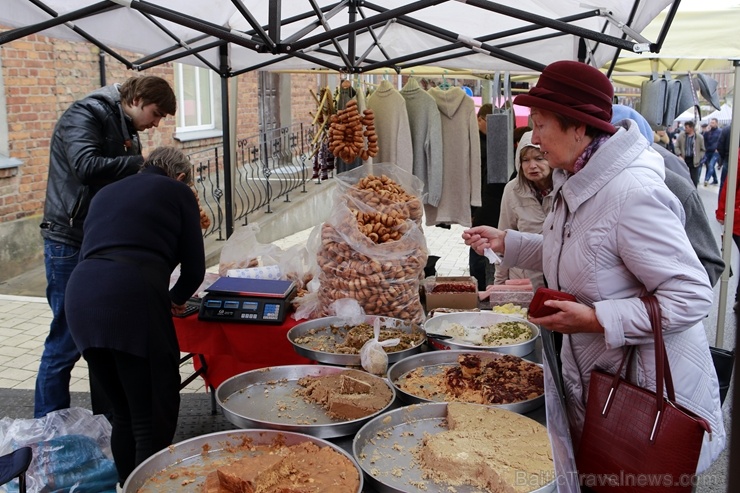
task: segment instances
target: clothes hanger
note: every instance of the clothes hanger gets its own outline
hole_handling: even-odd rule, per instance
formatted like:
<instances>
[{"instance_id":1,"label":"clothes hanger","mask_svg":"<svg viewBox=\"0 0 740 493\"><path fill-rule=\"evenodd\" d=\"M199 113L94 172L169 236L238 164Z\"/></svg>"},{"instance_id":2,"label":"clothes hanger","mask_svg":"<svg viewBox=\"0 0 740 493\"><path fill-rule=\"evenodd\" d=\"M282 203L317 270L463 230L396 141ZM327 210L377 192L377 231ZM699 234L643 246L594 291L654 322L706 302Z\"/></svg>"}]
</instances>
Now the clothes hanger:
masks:
<instances>
[{"instance_id":1,"label":"clothes hanger","mask_svg":"<svg viewBox=\"0 0 740 493\"><path fill-rule=\"evenodd\" d=\"M393 86L389 79L388 73L387 69L384 75L383 74L383 79L379 85L377 90L381 90L386 91L393 88Z\"/></svg>"},{"instance_id":2,"label":"clothes hanger","mask_svg":"<svg viewBox=\"0 0 740 493\"><path fill-rule=\"evenodd\" d=\"M443 81L442 82L439 86L439 88L443 90L447 90L451 87L449 83L446 78L446 76L447 70L444 70L442 77Z\"/></svg>"},{"instance_id":3,"label":"clothes hanger","mask_svg":"<svg viewBox=\"0 0 740 493\"><path fill-rule=\"evenodd\" d=\"M410 76L403 88L405 90L413 90L421 88L417 80L414 76L413 73L413 69L410 73Z\"/></svg>"}]
</instances>

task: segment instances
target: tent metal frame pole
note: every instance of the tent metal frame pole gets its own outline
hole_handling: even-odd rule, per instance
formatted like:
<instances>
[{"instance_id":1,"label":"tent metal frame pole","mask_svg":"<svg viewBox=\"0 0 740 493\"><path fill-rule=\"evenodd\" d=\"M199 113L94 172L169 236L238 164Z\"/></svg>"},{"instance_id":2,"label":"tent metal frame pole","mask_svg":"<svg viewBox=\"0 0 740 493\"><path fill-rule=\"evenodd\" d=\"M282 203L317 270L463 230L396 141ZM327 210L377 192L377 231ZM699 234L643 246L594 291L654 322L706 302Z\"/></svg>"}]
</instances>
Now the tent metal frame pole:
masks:
<instances>
[{"instance_id":1,"label":"tent metal frame pole","mask_svg":"<svg viewBox=\"0 0 740 493\"><path fill-rule=\"evenodd\" d=\"M270 51L274 50L276 46L274 39L280 39L278 38L271 38L263 28L256 20L249 10L245 7L241 0L231 0L232 4L247 21L253 29L256 35L261 38ZM270 2L271 6L274 2ZM278 4L278 10L280 7Z\"/></svg>"},{"instance_id":2,"label":"tent metal frame pole","mask_svg":"<svg viewBox=\"0 0 740 493\"><path fill-rule=\"evenodd\" d=\"M332 30L327 20L315 0L308 0L319 20L321 26L328 32ZM353 66L353 64L344 52L335 37L331 37L331 41L337 53L342 60L345 66L349 69ZM347 34L352 38L354 31L353 31Z\"/></svg>"},{"instance_id":3,"label":"tent metal frame pole","mask_svg":"<svg viewBox=\"0 0 740 493\"><path fill-rule=\"evenodd\" d=\"M28 26L14 29L0 34L0 45L34 34L44 30L59 26L66 23L72 23L77 20L111 10L121 8L121 6L107 0L61 15L57 15L48 20ZM49 10L42 8L46 12L53 15Z\"/></svg>"},{"instance_id":4,"label":"tent metal frame pole","mask_svg":"<svg viewBox=\"0 0 740 493\"><path fill-rule=\"evenodd\" d=\"M151 62L135 65L136 69L141 71L167 63L176 61L186 56L195 55L200 52L215 48L219 48L228 45L226 41L221 40L206 44L193 48L188 48L188 50L184 52L174 54L170 56L159 58ZM208 62L208 66L216 73L221 73L220 70Z\"/></svg>"},{"instance_id":5,"label":"tent metal frame pole","mask_svg":"<svg viewBox=\"0 0 740 493\"><path fill-rule=\"evenodd\" d=\"M448 42L451 43L450 46L433 49L426 52L418 52L414 54L374 64L370 64L363 67L358 71L367 71L390 66L396 66L399 62L413 60L427 55L429 51L436 50L435 54L453 49L469 47L475 51L485 53L500 59L538 71L544 69L545 65L533 61L525 58L505 51L472 38L467 38L467 42L460 40L463 36L447 30L437 28L426 23L403 16L398 16L397 22ZM477 48L473 48L476 44Z\"/></svg>"},{"instance_id":6,"label":"tent metal frame pole","mask_svg":"<svg viewBox=\"0 0 740 493\"><path fill-rule=\"evenodd\" d=\"M357 71L367 71L401 64L404 62L417 61L419 58L470 46L459 40L461 35L447 30L443 30L422 21L406 16L399 16L396 21L414 29L450 42L450 45L443 46L420 52L373 64L370 64ZM485 44L486 48L491 55L516 64L520 64L533 70L541 71L545 66L502 50L498 46L492 46ZM477 38L474 40L482 44L492 40L543 29L543 26L531 25ZM598 16L599 10L591 10L591 11L561 18L559 22L570 22ZM382 13L388 11L383 7L366 2L364 6ZM530 42L537 38L529 38L527 39L500 46L514 46ZM550 35L554 37L567 34L560 32ZM413 63L403 65L404 67L421 65ZM466 56L475 52L474 49L471 53L467 53L453 57Z\"/></svg>"},{"instance_id":7,"label":"tent metal frame pole","mask_svg":"<svg viewBox=\"0 0 740 493\"><path fill-rule=\"evenodd\" d=\"M368 27L368 32L373 39L374 45L370 45L360 58L355 62L358 64L363 62L371 52L374 47L378 48L386 59L386 60L390 59L390 56L385 49L380 40L383 38L387 30L394 21L390 20L386 21L380 34L376 35L374 28L372 26ZM357 9L362 18L365 19L366 17L362 8Z\"/></svg>"},{"instance_id":8,"label":"tent metal frame pole","mask_svg":"<svg viewBox=\"0 0 740 493\"><path fill-rule=\"evenodd\" d=\"M608 69L606 73L607 78L611 79L611 76L617 62L620 54L622 50L617 48ZM634 0L630 14L626 24L629 25L633 22L635 16L640 2L640 0ZM623 40L627 35L625 31L622 35Z\"/></svg>"},{"instance_id":9,"label":"tent metal frame pole","mask_svg":"<svg viewBox=\"0 0 740 493\"><path fill-rule=\"evenodd\" d=\"M725 268L720 281L720 296L716 332L715 346L722 348L724 341L724 332L731 262L732 258L734 218L736 194L736 187L738 172L738 147L740 143L740 103L735 95L736 100L733 105L733 109L730 136L730 145L728 165L728 172L725 182L726 191L725 206L725 212L722 247L723 259L725 263ZM740 59L731 60L735 69L734 82L734 95L740 94Z\"/></svg>"},{"instance_id":10,"label":"tent metal frame pole","mask_svg":"<svg viewBox=\"0 0 740 493\"><path fill-rule=\"evenodd\" d=\"M282 24L281 20L282 14L282 9L281 0L270 0L268 8L268 29L270 38L274 40L280 40ZM270 50L273 51L277 48L274 43L270 46Z\"/></svg>"},{"instance_id":11,"label":"tent metal frame pole","mask_svg":"<svg viewBox=\"0 0 740 493\"><path fill-rule=\"evenodd\" d=\"M666 38L670 27L672 24L678 10L681 0L674 0L667 14L664 22L655 44L655 51L653 51L653 47L651 45L651 50L655 53L659 53Z\"/></svg>"},{"instance_id":12,"label":"tent metal frame pole","mask_svg":"<svg viewBox=\"0 0 740 493\"><path fill-rule=\"evenodd\" d=\"M349 34L348 43L348 55L350 62L349 67L354 68L357 61L356 58L356 31ZM357 18L357 9L355 1L351 1L349 5L349 11L348 9L349 18L349 22L352 23L356 22ZM372 28L368 27L368 31Z\"/></svg>"},{"instance_id":13,"label":"tent metal frame pole","mask_svg":"<svg viewBox=\"0 0 740 493\"><path fill-rule=\"evenodd\" d=\"M641 52L638 48L641 43L635 43L612 36L558 21L541 16L502 5L485 0L466 0L466 4L474 6L497 13L529 22L545 27L551 28L559 31L579 37L606 44L611 46L628 50L634 52Z\"/></svg>"},{"instance_id":14,"label":"tent metal frame pole","mask_svg":"<svg viewBox=\"0 0 740 493\"><path fill-rule=\"evenodd\" d=\"M302 39L290 44L286 44L279 46L280 50L285 53L301 50L331 39L332 38L374 25L397 17L445 2L446 0L421 0L407 4L404 6L389 10L383 13L337 28L335 28L327 32L318 34L309 38Z\"/></svg>"},{"instance_id":15,"label":"tent metal frame pole","mask_svg":"<svg viewBox=\"0 0 740 493\"><path fill-rule=\"evenodd\" d=\"M70 23L68 27L94 45L123 64L127 69L133 69L134 65L123 57L107 46L96 39L85 31ZM60 17L57 12L37 0L30 0L34 5L56 19ZM0 33L0 45L13 41L18 38L5 36L18 31L17 29ZM35 31L28 33L28 35L37 33L45 28L38 28L39 24L35 24L29 28L34 27ZM111 6L110 9L119 8L119 6Z\"/></svg>"},{"instance_id":16,"label":"tent metal frame pole","mask_svg":"<svg viewBox=\"0 0 740 493\"><path fill-rule=\"evenodd\" d=\"M320 26L321 24L319 20L316 20L284 40L281 42L288 44L301 39L304 36ZM318 9L323 14L325 19L330 19L342 11L344 7L349 1L345 0L333 6L329 11L326 7ZM314 17L316 14L307 13L305 17ZM288 24L287 19L283 24Z\"/></svg>"},{"instance_id":17,"label":"tent metal frame pole","mask_svg":"<svg viewBox=\"0 0 740 493\"><path fill-rule=\"evenodd\" d=\"M229 73L230 68L228 64L228 46L225 44L219 47L219 52L221 72L221 93L222 115L222 143L224 151L223 156L224 184L224 204L226 228L226 236L227 240L232 234L234 229L233 193L232 174L231 149L231 130L229 112L229 78L225 75Z\"/></svg>"},{"instance_id":18,"label":"tent metal frame pole","mask_svg":"<svg viewBox=\"0 0 740 493\"><path fill-rule=\"evenodd\" d=\"M178 47L188 47L187 55L193 55L205 65L215 72L219 73L219 69L195 51L190 51L189 46L186 42L180 39L159 21L159 20L148 14L142 13L148 20L178 44Z\"/></svg>"},{"instance_id":19,"label":"tent metal frame pole","mask_svg":"<svg viewBox=\"0 0 740 493\"><path fill-rule=\"evenodd\" d=\"M137 0L132 0L129 8L155 16L181 25L203 33L211 35L257 52L261 53L266 51L266 46L251 40L241 33L237 34L237 31L231 31L212 23L206 22L184 14L153 4Z\"/></svg>"}]
</instances>

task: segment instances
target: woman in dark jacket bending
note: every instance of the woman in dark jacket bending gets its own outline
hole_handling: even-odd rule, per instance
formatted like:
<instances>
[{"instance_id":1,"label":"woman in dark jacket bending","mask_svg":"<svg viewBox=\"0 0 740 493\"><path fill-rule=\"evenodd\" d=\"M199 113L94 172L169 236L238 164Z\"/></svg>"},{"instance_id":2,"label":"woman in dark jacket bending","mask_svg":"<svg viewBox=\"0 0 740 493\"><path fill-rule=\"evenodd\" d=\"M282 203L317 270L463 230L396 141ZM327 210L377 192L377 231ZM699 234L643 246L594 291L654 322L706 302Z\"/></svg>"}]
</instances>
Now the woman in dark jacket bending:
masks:
<instances>
[{"instance_id":1,"label":"woman in dark jacket bending","mask_svg":"<svg viewBox=\"0 0 740 493\"><path fill-rule=\"evenodd\" d=\"M93 199L85 224L80 263L73 272L67 288L65 308L73 339L88 364L90 373L104 386L113 408L111 445L121 485L137 465L156 452L170 445L175 432L179 408L179 349L171 314L184 309L184 304L200 285L204 276L205 261L197 201L189 185L192 176L191 165L180 151L173 148L158 148L152 152L138 173L103 188ZM182 272L175 285L169 290L170 275L179 263Z\"/></svg>"}]
</instances>

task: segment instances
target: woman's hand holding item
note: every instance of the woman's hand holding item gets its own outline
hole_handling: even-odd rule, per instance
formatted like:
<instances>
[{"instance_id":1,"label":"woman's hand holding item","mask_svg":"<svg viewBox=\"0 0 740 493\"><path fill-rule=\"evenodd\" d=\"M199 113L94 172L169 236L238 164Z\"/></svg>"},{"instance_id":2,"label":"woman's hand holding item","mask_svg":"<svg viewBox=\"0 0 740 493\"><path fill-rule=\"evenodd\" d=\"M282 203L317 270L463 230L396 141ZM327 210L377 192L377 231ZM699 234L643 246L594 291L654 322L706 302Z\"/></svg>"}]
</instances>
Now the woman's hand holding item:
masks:
<instances>
[{"instance_id":1,"label":"woman's hand holding item","mask_svg":"<svg viewBox=\"0 0 740 493\"><path fill-rule=\"evenodd\" d=\"M172 315L178 315L183 314L186 308L186 304L178 305L173 302L171 302L171 309Z\"/></svg>"},{"instance_id":2,"label":"woman's hand holding item","mask_svg":"<svg viewBox=\"0 0 740 493\"><path fill-rule=\"evenodd\" d=\"M604 329L599 322L596 316L594 309L583 304L569 301L546 300L543 305L558 309L560 310L554 314L539 318L529 317L529 321L537 325L541 325L549 330L566 334L581 333L603 333Z\"/></svg>"},{"instance_id":3,"label":"woman's hand holding item","mask_svg":"<svg viewBox=\"0 0 740 493\"><path fill-rule=\"evenodd\" d=\"M503 254L505 247L505 238L506 232L489 226L477 226L464 231L462 237L465 243L476 251L480 255L484 255L484 248L489 248L493 251Z\"/></svg>"}]
</instances>

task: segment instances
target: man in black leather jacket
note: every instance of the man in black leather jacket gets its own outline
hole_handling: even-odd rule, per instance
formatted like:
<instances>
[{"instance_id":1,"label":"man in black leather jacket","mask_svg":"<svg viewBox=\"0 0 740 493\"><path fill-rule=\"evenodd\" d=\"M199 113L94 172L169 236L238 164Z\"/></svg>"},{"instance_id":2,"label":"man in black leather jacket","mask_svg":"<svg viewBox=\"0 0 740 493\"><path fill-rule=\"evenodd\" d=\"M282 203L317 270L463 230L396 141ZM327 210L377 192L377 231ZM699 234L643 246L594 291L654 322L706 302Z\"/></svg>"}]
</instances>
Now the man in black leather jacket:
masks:
<instances>
[{"instance_id":1,"label":"man in black leather jacket","mask_svg":"<svg viewBox=\"0 0 740 493\"><path fill-rule=\"evenodd\" d=\"M71 371L80 356L68 329L64 309L64 297L68 279L77 263L83 235L83 225L92 196L105 185L136 173L144 161L137 132L156 127L164 116L176 114L176 97L167 81L156 76L131 77L123 83L104 87L75 102L66 110L57 123L51 138L49 170L43 220L41 224L41 233L44 238L44 253L47 282L47 298L53 314L36 381L34 417L38 418L58 409L68 408L70 404L69 386ZM101 411L95 386L95 382L91 381L91 396L94 411Z\"/></svg>"}]
</instances>

